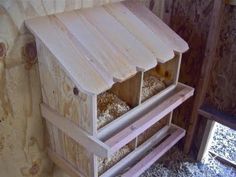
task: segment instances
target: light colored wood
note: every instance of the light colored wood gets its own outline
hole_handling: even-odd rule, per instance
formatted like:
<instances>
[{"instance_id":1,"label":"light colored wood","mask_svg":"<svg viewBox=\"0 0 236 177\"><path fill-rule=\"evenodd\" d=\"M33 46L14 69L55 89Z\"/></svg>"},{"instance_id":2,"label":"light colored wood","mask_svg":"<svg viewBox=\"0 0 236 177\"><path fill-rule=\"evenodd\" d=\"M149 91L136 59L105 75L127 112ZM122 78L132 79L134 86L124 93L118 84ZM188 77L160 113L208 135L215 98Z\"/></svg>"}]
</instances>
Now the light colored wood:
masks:
<instances>
[{"instance_id":1,"label":"light colored wood","mask_svg":"<svg viewBox=\"0 0 236 177\"><path fill-rule=\"evenodd\" d=\"M79 89L85 93L93 95L97 95L107 90L116 82L121 82L133 76L139 71L145 71L156 65L155 59L161 62L166 62L174 57L173 45L170 41L171 37L177 41L176 34L160 21L158 21L160 24L154 27L150 24L154 22L152 21L147 25L127 8L120 3L113 3L115 4L93 9L78 11L67 12L54 15L27 20L25 24L38 40L45 45L68 75L70 79L74 82ZM160 28L159 33L153 32L152 27L156 30L156 27ZM160 33L165 30L169 33Z\"/></svg>"},{"instance_id":2,"label":"light colored wood","mask_svg":"<svg viewBox=\"0 0 236 177\"><path fill-rule=\"evenodd\" d=\"M163 101L171 96L180 89L182 88L182 85L180 84L176 85L178 86L172 85L170 86L164 90L159 93L159 94L152 97L147 100L140 105L132 109L128 112L110 123L102 128L98 131L98 135L99 139L106 139L106 137L112 134L113 134L126 126L136 120L138 116L140 116L145 112L146 112L150 111L150 107L154 105L156 105L156 106L162 103L162 101Z\"/></svg>"},{"instance_id":3,"label":"light colored wood","mask_svg":"<svg viewBox=\"0 0 236 177\"><path fill-rule=\"evenodd\" d=\"M99 156L103 157L107 157L110 155L109 148L108 146L94 137L88 134L84 131L82 130L70 121L67 119L63 117L53 110L46 105L45 104L41 104L41 109L42 115L46 120L50 122L61 130L70 137L74 139L75 141L83 146L89 151L94 153Z\"/></svg>"},{"instance_id":4,"label":"light colored wood","mask_svg":"<svg viewBox=\"0 0 236 177\"><path fill-rule=\"evenodd\" d=\"M112 43L104 38L102 34L82 16L75 12L69 12L71 13L66 13L55 15L64 25L64 27L72 37L85 48L86 51L92 55L95 62L97 61L96 65L103 66L105 71L107 71L108 76L113 76L113 80L116 82L120 82L133 75L136 73L136 67L129 64L124 55L112 45ZM103 18L103 14L102 16L99 18Z\"/></svg>"},{"instance_id":5,"label":"light colored wood","mask_svg":"<svg viewBox=\"0 0 236 177\"><path fill-rule=\"evenodd\" d=\"M65 171L66 171L67 175L68 174L72 177L86 177L83 173L78 171L78 169L76 169L69 164L64 159L60 157L61 156L57 154L49 149L48 150L48 154L51 160L57 165Z\"/></svg>"},{"instance_id":6,"label":"light colored wood","mask_svg":"<svg viewBox=\"0 0 236 177\"><path fill-rule=\"evenodd\" d=\"M42 101L40 81L39 79L38 64L34 64L30 69L25 68L27 58L22 51L27 43L32 42L34 38L25 27L24 20L35 17L42 16L69 11L87 6L92 6L107 2L118 1L115 0L48 0L0 0L0 41L5 45L5 53L3 57L0 53L0 118L1 122L0 135L0 152L1 156L0 165L0 177L20 177L31 176L54 177L69 177L62 170L54 166L46 154L46 149L44 141L44 127L40 111L39 105ZM85 156L89 153L83 152L79 149L78 153L80 156L76 158L83 160L84 166L80 164L83 169L91 167L86 163ZM67 104L72 97L68 97L67 101L62 101L70 107L74 104ZM84 98L83 93L78 96ZM59 103L54 99L55 104Z\"/></svg>"},{"instance_id":7,"label":"light colored wood","mask_svg":"<svg viewBox=\"0 0 236 177\"><path fill-rule=\"evenodd\" d=\"M207 122L204 132L203 137L201 141L201 145L198 153L197 158L198 161L203 161L201 160L205 159L206 155L207 155L209 150L211 146L212 140L213 142L213 137L215 126L215 121L209 120L207 120Z\"/></svg>"},{"instance_id":8,"label":"light colored wood","mask_svg":"<svg viewBox=\"0 0 236 177\"><path fill-rule=\"evenodd\" d=\"M164 63L160 63L154 68L150 70L145 72L144 75L145 76L146 74L150 74L151 76L155 76L164 78L164 82L168 88L171 85L176 85L178 84L179 74L180 70L181 62L182 55L177 53L176 53L174 58L173 59L168 61ZM159 94L158 92L157 94Z\"/></svg>"},{"instance_id":9,"label":"light colored wood","mask_svg":"<svg viewBox=\"0 0 236 177\"><path fill-rule=\"evenodd\" d=\"M160 104L150 111L144 115L138 118L138 120L133 123L122 130L104 142L110 147L111 147L111 151L114 152L121 148L122 147L136 137L146 130L162 118L172 111L187 99L191 96L193 95L194 88L184 87L183 88L177 92L172 96L171 97L166 99Z\"/></svg>"},{"instance_id":10,"label":"light colored wood","mask_svg":"<svg viewBox=\"0 0 236 177\"><path fill-rule=\"evenodd\" d=\"M122 24L138 39L150 50L151 50L157 59L157 60L161 62L165 62L173 58L174 57L174 53L172 49L160 40L160 38L154 34L150 28L149 28L139 19L127 8L123 5L120 3L115 3L117 4L113 4L104 6L107 11L112 15Z\"/></svg>"},{"instance_id":11,"label":"light colored wood","mask_svg":"<svg viewBox=\"0 0 236 177\"><path fill-rule=\"evenodd\" d=\"M113 83L110 79L105 78L96 71L94 67L92 67L88 60L84 58L76 47L71 41L67 34L63 32L63 30L58 27L56 23L53 19L53 17L40 17L36 19L27 20L26 23L27 27L29 28L36 38L37 38L46 46L59 62L66 73L67 73L78 88L86 93L93 94L98 94L102 91L106 90L111 87ZM52 35L48 35L49 32Z\"/></svg>"},{"instance_id":12,"label":"light colored wood","mask_svg":"<svg viewBox=\"0 0 236 177\"><path fill-rule=\"evenodd\" d=\"M163 138L167 136L169 132L170 126L165 126L154 135L150 138L144 143L138 147L132 152L120 161L107 171L103 174L102 173L101 177L108 177L115 176L122 172L125 168L132 166L132 164L136 162L148 151L156 144L160 142Z\"/></svg>"},{"instance_id":13,"label":"light colored wood","mask_svg":"<svg viewBox=\"0 0 236 177\"><path fill-rule=\"evenodd\" d=\"M140 2L138 3L126 1L122 2L122 4L123 4L134 14L154 32L161 42L165 44L174 51L181 53L182 53L186 52L189 48L188 44L179 36L171 29L160 19L155 16L157 15L155 15L141 3Z\"/></svg>"},{"instance_id":14,"label":"light colored wood","mask_svg":"<svg viewBox=\"0 0 236 177\"><path fill-rule=\"evenodd\" d=\"M170 136L159 145L155 148L147 155L135 165L121 176L124 177L128 177L132 176L133 177L137 177L140 175L156 161L163 155L172 147L182 138L183 138L185 134L185 130L180 128L179 128L170 134Z\"/></svg>"},{"instance_id":15,"label":"light colored wood","mask_svg":"<svg viewBox=\"0 0 236 177\"><path fill-rule=\"evenodd\" d=\"M135 76L125 81L126 82L118 83L114 84L110 91L116 95L122 100L126 102L130 107L134 107L140 104L141 100L141 91L142 85L143 73L142 72L138 72Z\"/></svg>"},{"instance_id":16,"label":"light colored wood","mask_svg":"<svg viewBox=\"0 0 236 177\"><path fill-rule=\"evenodd\" d=\"M87 95L78 89L78 96L73 93L74 88L76 88L75 83L68 77L66 73L56 61L54 57L46 47L41 43L37 41L37 48L40 52L38 53L39 63L39 69L43 101L45 103L62 115L68 118L75 123L81 128L91 134L96 134L96 128L93 123L96 118L96 111L97 113L96 104L96 96Z\"/></svg>"},{"instance_id":17,"label":"light colored wood","mask_svg":"<svg viewBox=\"0 0 236 177\"><path fill-rule=\"evenodd\" d=\"M94 121L96 117L96 105L95 107L96 100L96 96L91 96L86 94L79 90L78 91L78 95L73 94L73 89L76 87L56 61L54 57L42 43L36 41L38 50L42 52L38 53L39 61L39 65L43 102L49 105L61 115L66 118L72 121L76 125L85 131L92 135L96 133L96 129ZM92 154L88 153L84 147L77 143L63 132L53 125L51 128L54 131L53 136L50 136L50 140L56 144L56 153L60 154L62 158L63 158L75 168L77 168L81 171L88 176L92 176L92 169L91 171L92 162L90 161Z\"/></svg>"},{"instance_id":18,"label":"light colored wood","mask_svg":"<svg viewBox=\"0 0 236 177\"><path fill-rule=\"evenodd\" d=\"M192 144L198 120L198 111L204 101L208 86L211 72L211 69L213 65L213 61L215 57L217 45L217 42L219 38L223 14L224 8L224 2L221 0L214 0L214 6L212 12L211 22L205 51L206 51L202 66L201 71L200 79L197 85L195 99L190 119L190 124L188 128L186 137L185 141L184 150L187 154L189 152Z\"/></svg>"},{"instance_id":19,"label":"light colored wood","mask_svg":"<svg viewBox=\"0 0 236 177\"><path fill-rule=\"evenodd\" d=\"M97 8L82 10L84 11L76 11L88 19L88 21L94 25L104 36L105 37L124 54L126 58L133 66L137 67L138 72L139 71L144 71L153 68L157 63L156 59L152 53L139 41L122 25L102 7L97 7Z\"/></svg>"}]
</instances>

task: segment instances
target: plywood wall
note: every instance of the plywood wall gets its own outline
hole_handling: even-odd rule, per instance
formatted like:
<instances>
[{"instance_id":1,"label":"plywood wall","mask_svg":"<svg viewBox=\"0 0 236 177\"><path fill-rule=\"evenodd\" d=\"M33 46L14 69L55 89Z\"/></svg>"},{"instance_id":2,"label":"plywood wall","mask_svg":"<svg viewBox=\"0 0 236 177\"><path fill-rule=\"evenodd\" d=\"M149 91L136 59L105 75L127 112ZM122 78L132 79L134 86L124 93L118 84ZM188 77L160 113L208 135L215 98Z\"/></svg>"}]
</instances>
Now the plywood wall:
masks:
<instances>
[{"instance_id":1,"label":"plywood wall","mask_svg":"<svg viewBox=\"0 0 236 177\"><path fill-rule=\"evenodd\" d=\"M221 28L220 37L217 48L216 54L209 84L206 98L206 102L211 105L224 112L232 114L236 116L236 6L229 6L229 5L225 7L225 12L223 18L224 23Z\"/></svg>"},{"instance_id":2,"label":"plywood wall","mask_svg":"<svg viewBox=\"0 0 236 177\"><path fill-rule=\"evenodd\" d=\"M183 55L180 76L180 81L196 88L199 83L202 65L206 52L206 44L208 37L211 32L209 27L212 17L214 0L199 0L197 1L193 0L166 0L170 6L166 10L166 5L164 13L169 10L169 17L167 21L172 28L182 37L187 41L190 47L189 51ZM221 28L220 37L217 43L217 49L213 63L210 81L209 83L206 97L204 101L214 107L219 109L224 112L230 113L236 116L236 51L236 10L236 6L232 6L226 5L224 10L223 21ZM179 109L175 111L174 118L174 122L188 130L190 123L190 118L195 98L195 96L182 105ZM193 143L195 148L199 149L199 147L206 122L207 119L199 116L197 127L197 131L195 133Z\"/></svg>"},{"instance_id":3,"label":"plywood wall","mask_svg":"<svg viewBox=\"0 0 236 177\"><path fill-rule=\"evenodd\" d=\"M170 7L172 7L167 11L171 11L169 22L170 26L183 38L187 41L190 47L189 51L183 55L180 74L180 82L184 83L193 87L196 88L199 81L201 68L205 53L205 48L209 30L212 11L214 0L201 0L197 1L193 0L176 0L171 3ZM189 125L189 121L192 109L193 103L195 98L193 97L182 105L174 114L174 122L178 124L187 129L188 129Z\"/></svg>"},{"instance_id":4,"label":"plywood wall","mask_svg":"<svg viewBox=\"0 0 236 177\"><path fill-rule=\"evenodd\" d=\"M67 177L58 167L54 166L48 158L46 152L46 146L44 140L44 129L43 120L40 115L39 104L41 101L41 96L40 85L37 61L37 53L35 49L34 37L27 31L24 25L24 20L38 16L42 16L55 13L93 6L120 0L0 0L0 177ZM145 3L150 6L156 14L160 14L156 5L163 0L155 0L155 5L150 4L150 0Z\"/></svg>"}]
</instances>

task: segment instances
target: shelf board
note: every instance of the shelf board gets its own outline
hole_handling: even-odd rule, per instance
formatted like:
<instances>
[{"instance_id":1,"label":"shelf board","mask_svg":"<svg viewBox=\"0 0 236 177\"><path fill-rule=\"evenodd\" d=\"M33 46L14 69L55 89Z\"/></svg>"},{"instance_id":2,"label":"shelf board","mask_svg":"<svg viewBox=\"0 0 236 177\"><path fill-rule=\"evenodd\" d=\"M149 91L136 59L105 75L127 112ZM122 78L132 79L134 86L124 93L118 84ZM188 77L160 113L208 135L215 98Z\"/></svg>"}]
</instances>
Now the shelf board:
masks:
<instances>
[{"instance_id":1,"label":"shelf board","mask_svg":"<svg viewBox=\"0 0 236 177\"><path fill-rule=\"evenodd\" d=\"M235 130L236 130L236 116L231 115L218 110L215 108L211 106L205 104L198 110L199 114L206 118L213 120L221 124L231 128Z\"/></svg>"}]
</instances>

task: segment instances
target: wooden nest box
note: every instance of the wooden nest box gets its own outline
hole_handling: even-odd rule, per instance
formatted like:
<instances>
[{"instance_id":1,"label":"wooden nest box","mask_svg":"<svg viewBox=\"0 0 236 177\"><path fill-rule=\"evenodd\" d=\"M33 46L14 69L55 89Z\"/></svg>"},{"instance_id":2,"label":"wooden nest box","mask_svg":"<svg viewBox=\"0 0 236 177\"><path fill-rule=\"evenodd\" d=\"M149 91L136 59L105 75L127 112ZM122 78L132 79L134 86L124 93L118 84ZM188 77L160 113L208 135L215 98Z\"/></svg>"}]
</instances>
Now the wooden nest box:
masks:
<instances>
[{"instance_id":1,"label":"wooden nest box","mask_svg":"<svg viewBox=\"0 0 236 177\"><path fill-rule=\"evenodd\" d=\"M94 177L98 176L107 177L120 175L129 177L139 175L175 144L185 135L185 130L171 123L172 111L192 95L194 89L178 82L181 59L181 54L188 49L188 45L166 25L143 5L139 3L123 2L92 8L68 12L27 20L26 24L28 28L34 35L36 40L43 101L41 108L42 116L46 119L47 133L49 141L49 147L48 151L51 158L56 164L65 170L72 176Z\"/></svg>"}]
</instances>

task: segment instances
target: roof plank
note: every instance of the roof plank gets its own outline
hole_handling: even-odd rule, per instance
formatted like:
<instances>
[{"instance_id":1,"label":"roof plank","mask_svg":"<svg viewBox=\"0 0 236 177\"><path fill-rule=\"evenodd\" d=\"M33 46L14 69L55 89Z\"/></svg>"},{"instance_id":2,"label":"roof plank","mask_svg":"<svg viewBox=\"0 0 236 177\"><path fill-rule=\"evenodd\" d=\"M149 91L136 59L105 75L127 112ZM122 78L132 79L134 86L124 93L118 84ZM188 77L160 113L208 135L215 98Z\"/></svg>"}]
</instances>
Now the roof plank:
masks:
<instances>
[{"instance_id":1,"label":"roof plank","mask_svg":"<svg viewBox=\"0 0 236 177\"><path fill-rule=\"evenodd\" d=\"M105 69L109 75L113 76L114 80L115 81L119 82L123 81L137 72L135 67L129 64L124 55L118 50L98 32L95 27L90 24L84 17L74 11L70 12L56 15L56 16L66 27L69 33L80 43L81 43L86 50L88 52L92 55L99 65L104 67L104 71Z\"/></svg>"},{"instance_id":2,"label":"roof plank","mask_svg":"<svg viewBox=\"0 0 236 177\"><path fill-rule=\"evenodd\" d=\"M154 55L138 40L122 25L102 7L95 7L97 8L82 10L80 14L87 18L89 22L93 24L104 36L105 37L115 45L119 50L123 52L129 61L132 65L138 68L138 70L145 71L150 69L156 66L157 62L157 61Z\"/></svg>"},{"instance_id":3,"label":"roof plank","mask_svg":"<svg viewBox=\"0 0 236 177\"><path fill-rule=\"evenodd\" d=\"M174 51L181 53L188 49L188 45L173 31L159 19L155 16L143 5L136 3L129 4L128 2L122 2L89 9L77 10L43 17L39 17L25 21L27 26L37 39L45 45L62 67L78 88L88 94L99 94L109 89L116 82L122 82L136 74L139 71L146 71L156 66L158 62L164 63L174 57Z\"/></svg>"},{"instance_id":4,"label":"roof plank","mask_svg":"<svg viewBox=\"0 0 236 177\"><path fill-rule=\"evenodd\" d=\"M46 17L40 17L36 19L38 20L33 19L27 20L26 23L27 26L38 39L44 43L44 44L56 58L67 73L75 83L77 87L87 93L92 94L97 94L111 87L112 83L107 82L88 62L79 52L64 32L59 28L55 25L54 20L48 16Z\"/></svg>"},{"instance_id":5,"label":"roof plank","mask_svg":"<svg viewBox=\"0 0 236 177\"><path fill-rule=\"evenodd\" d=\"M159 36L156 36L150 28L149 28L139 19L126 7L123 4L119 3L115 3L113 4L105 5L104 8L112 15L122 24L138 39L155 55L158 61L162 63L167 61L173 58L174 56L174 51L170 48L172 47L168 46L160 40Z\"/></svg>"},{"instance_id":6,"label":"roof plank","mask_svg":"<svg viewBox=\"0 0 236 177\"><path fill-rule=\"evenodd\" d=\"M167 25L160 19L155 16L152 12L141 3L139 2L133 2L126 1L122 2L128 9L145 23L158 37L162 42L167 44L169 46L175 51L181 53L182 53L186 52L189 48L188 44L178 35Z\"/></svg>"}]
</instances>

